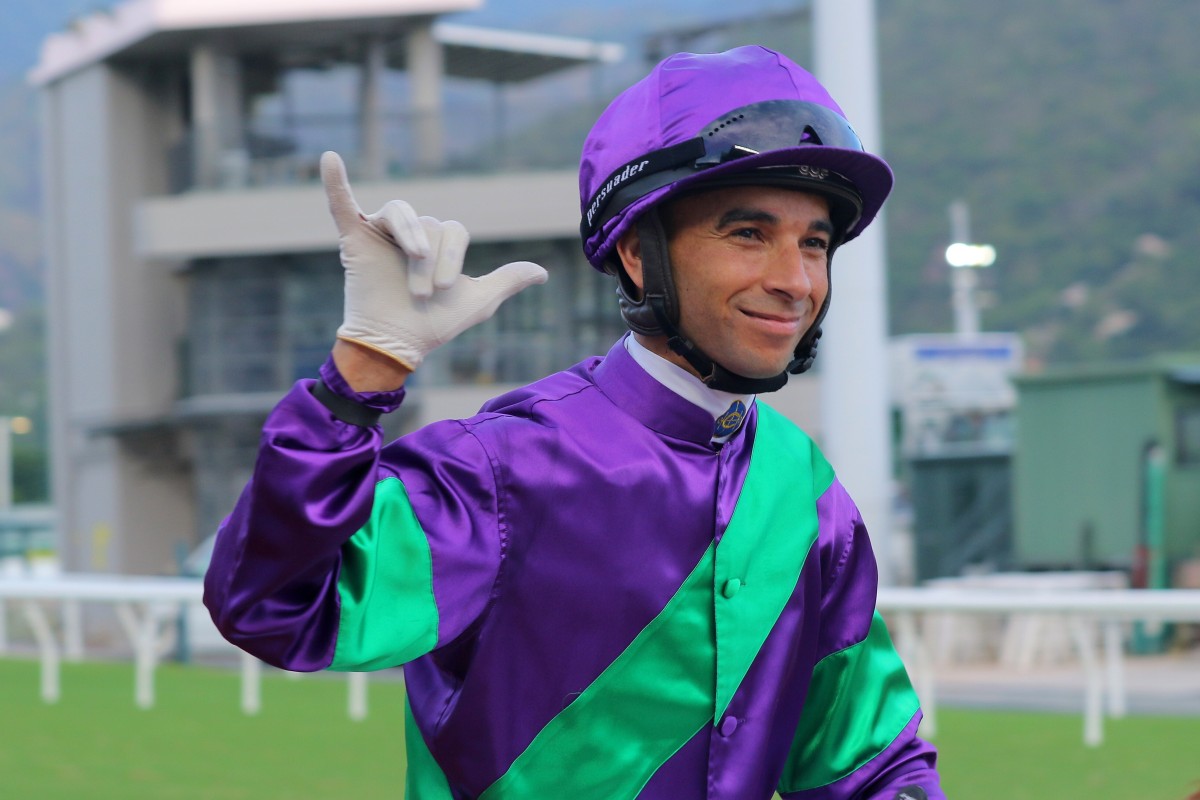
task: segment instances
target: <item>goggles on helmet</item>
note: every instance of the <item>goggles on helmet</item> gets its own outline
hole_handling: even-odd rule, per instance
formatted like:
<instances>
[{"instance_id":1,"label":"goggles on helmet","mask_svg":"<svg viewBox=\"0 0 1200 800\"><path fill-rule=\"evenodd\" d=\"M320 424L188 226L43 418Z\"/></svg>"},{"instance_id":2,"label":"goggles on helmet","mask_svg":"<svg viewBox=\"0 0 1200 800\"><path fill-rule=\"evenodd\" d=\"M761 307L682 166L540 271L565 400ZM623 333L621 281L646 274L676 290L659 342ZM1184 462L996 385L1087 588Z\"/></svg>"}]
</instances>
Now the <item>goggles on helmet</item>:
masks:
<instances>
[{"instance_id":1,"label":"goggles on helmet","mask_svg":"<svg viewBox=\"0 0 1200 800\"><path fill-rule=\"evenodd\" d=\"M809 146L864 151L860 139L845 119L831 109L817 103L791 100L770 100L751 104L730 111L709 124L692 139L650 152L630 161L613 171L590 198L581 223L581 232L586 242L605 223L641 197L659 188L738 159L770 152ZM720 183L764 182L788 184L797 183L850 200L861 214L861 199L857 188L843 176L826 168L797 163L762 167L721 177ZM845 223L847 229L855 223L855 219Z\"/></svg>"}]
</instances>

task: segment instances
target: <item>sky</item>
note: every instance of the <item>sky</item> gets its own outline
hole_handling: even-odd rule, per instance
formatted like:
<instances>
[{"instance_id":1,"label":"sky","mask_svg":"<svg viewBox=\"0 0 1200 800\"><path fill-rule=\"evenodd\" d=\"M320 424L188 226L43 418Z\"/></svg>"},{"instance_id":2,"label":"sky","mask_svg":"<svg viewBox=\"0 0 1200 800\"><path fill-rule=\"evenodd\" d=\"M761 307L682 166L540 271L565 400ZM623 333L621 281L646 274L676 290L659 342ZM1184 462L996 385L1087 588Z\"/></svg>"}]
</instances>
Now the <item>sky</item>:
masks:
<instances>
[{"instance_id":1,"label":"sky","mask_svg":"<svg viewBox=\"0 0 1200 800\"><path fill-rule=\"evenodd\" d=\"M4 21L0 29L0 74L7 78L19 77L29 70L36 62L42 40L50 33L63 28L72 15L87 7L96 5L74 0L0 0L0 12Z\"/></svg>"}]
</instances>

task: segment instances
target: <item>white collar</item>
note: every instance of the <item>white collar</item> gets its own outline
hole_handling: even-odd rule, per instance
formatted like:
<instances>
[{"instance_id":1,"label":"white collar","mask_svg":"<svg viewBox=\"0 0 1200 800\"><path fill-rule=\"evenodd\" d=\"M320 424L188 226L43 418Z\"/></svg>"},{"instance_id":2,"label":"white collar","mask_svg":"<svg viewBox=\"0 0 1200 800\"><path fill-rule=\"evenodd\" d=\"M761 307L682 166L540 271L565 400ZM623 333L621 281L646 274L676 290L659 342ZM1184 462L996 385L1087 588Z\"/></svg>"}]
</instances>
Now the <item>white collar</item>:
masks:
<instances>
[{"instance_id":1,"label":"white collar","mask_svg":"<svg viewBox=\"0 0 1200 800\"><path fill-rule=\"evenodd\" d=\"M624 338L625 347L632 357L648 374L670 390L692 403L708 411L715 420L725 414L736 401L741 401L748 410L753 403L756 395L744 395L712 389L690 372L654 353L638 342L632 333Z\"/></svg>"}]
</instances>

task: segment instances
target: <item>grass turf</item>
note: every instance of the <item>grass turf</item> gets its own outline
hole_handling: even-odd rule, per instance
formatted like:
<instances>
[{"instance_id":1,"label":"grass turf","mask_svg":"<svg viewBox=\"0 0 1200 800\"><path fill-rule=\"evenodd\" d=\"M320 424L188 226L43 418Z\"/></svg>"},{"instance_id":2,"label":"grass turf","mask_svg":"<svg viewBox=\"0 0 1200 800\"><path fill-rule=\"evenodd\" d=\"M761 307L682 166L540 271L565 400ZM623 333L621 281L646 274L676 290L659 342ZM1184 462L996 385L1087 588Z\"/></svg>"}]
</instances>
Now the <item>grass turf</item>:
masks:
<instances>
[{"instance_id":1,"label":"grass turf","mask_svg":"<svg viewBox=\"0 0 1200 800\"><path fill-rule=\"evenodd\" d=\"M133 704L133 670L129 664L64 664L61 677L62 697L56 705L45 705L39 699L36 661L0 661L0 707L4 722L0 755L0 798L7 800L85 798L92 800L255 800L315 798L399 798L403 796L403 689L397 680L374 680L369 687L370 713L365 721L351 722L346 713L347 681L331 675L292 680L279 673L264 676L261 713L246 717L239 710L239 678L233 671L166 665L156 672L156 706L142 711Z\"/></svg>"},{"instance_id":2,"label":"grass turf","mask_svg":"<svg viewBox=\"0 0 1200 800\"><path fill-rule=\"evenodd\" d=\"M398 681L377 679L370 683L370 714L366 720L352 723L346 715L346 682L334 676L313 676L297 681L269 671L263 681L263 712L252 718L239 713L238 675L224 670L166 665L157 671L157 704L152 710L138 710L133 703L133 672L130 664L64 664L61 701L53 706L39 701L37 662L0 659L0 712L3 716L0 756L0 797L10 800L73 798L136 800L293 800L402 798L403 794L403 690ZM937 742L944 787L952 800L1093 800L1098 797L1182 800L1200 781L1200 719L1193 717L1139 717L1107 721L1105 745L1091 750L1082 745L1080 715L940 709Z\"/></svg>"},{"instance_id":3,"label":"grass turf","mask_svg":"<svg viewBox=\"0 0 1200 800\"><path fill-rule=\"evenodd\" d=\"M1200 718L1180 716L1141 716L1105 720L1105 741L1094 749L1083 746L1081 713L1065 714L938 708L939 734L933 739L939 750L939 771L950 800L1095 800L1099 798L1181 800L1200 787Z\"/></svg>"}]
</instances>

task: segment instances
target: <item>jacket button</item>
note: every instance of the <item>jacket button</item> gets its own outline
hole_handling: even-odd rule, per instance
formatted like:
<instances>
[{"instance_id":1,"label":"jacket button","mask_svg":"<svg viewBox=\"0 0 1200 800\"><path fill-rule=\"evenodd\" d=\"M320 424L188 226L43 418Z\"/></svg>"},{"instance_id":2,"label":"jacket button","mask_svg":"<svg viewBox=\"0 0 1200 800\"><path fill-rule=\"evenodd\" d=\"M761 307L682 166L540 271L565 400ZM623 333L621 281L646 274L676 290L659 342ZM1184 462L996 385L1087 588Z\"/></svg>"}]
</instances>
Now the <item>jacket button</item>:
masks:
<instances>
[{"instance_id":1,"label":"jacket button","mask_svg":"<svg viewBox=\"0 0 1200 800\"><path fill-rule=\"evenodd\" d=\"M739 591L742 585L741 579L733 578L726 581L722 590L723 596L728 599L733 598Z\"/></svg>"},{"instance_id":2,"label":"jacket button","mask_svg":"<svg viewBox=\"0 0 1200 800\"><path fill-rule=\"evenodd\" d=\"M718 729L720 735L727 737L731 736L736 730L739 724L737 718L732 715L728 715L722 720Z\"/></svg>"}]
</instances>

